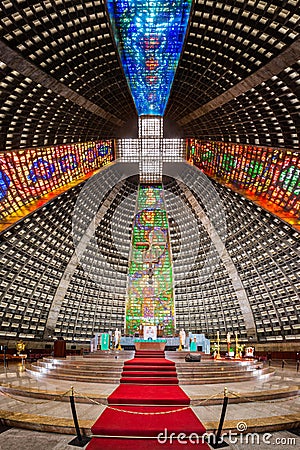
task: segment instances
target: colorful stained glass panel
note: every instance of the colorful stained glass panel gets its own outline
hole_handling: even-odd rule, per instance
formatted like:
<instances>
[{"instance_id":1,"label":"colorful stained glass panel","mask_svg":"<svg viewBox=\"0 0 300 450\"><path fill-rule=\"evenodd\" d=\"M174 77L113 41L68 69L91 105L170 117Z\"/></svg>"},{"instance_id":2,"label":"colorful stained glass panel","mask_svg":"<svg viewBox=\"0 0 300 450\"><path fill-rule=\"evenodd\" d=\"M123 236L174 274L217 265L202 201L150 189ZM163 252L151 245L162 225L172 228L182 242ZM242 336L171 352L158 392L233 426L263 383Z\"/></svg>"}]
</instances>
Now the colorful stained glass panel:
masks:
<instances>
[{"instance_id":1,"label":"colorful stained glass panel","mask_svg":"<svg viewBox=\"0 0 300 450\"><path fill-rule=\"evenodd\" d=\"M214 177L230 186L230 185L246 194L262 201L266 200L270 203L264 203L264 208L281 217L280 208L296 218L293 222L292 218L290 223L300 225L300 154L289 150L238 144L190 139L188 143L189 159L193 162L208 175ZM269 207L273 202L274 208Z\"/></svg>"},{"instance_id":2,"label":"colorful stained glass panel","mask_svg":"<svg viewBox=\"0 0 300 450\"><path fill-rule=\"evenodd\" d=\"M0 152L0 220L16 212L21 208L34 200L42 198L45 195L53 191L79 179L93 172L111 161L113 157L113 141L110 140L106 141L101 141L73 144L57 145L49 147L36 148L14 151Z\"/></svg>"},{"instance_id":3,"label":"colorful stained glass panel","mask_svg":"<svg viewBox=\"0 0 300 450\"><path fill-rule=\"evenodd\" d=\"M139 115L163 115L167 103L186 33L191 8L192 0L107 0L108 9L115 37L122 63L136 106Z\"/></svg>"},{"instance_id":4,"label":"colorful stained glass panel","mask_svg":"<svg viewBox=\"0 0 300 450\"><path fill-rule=\"evenodd\" d=\"M133 334L140 329L140 325L159 325L166 335L172 335L174 331L174 309L173 286L173 275L167 214L165 209L162 185L139 185L136 213L133 226L132 244L128 280L128 288L126 310L126 333Z\"/></svg>"}]
</instances>

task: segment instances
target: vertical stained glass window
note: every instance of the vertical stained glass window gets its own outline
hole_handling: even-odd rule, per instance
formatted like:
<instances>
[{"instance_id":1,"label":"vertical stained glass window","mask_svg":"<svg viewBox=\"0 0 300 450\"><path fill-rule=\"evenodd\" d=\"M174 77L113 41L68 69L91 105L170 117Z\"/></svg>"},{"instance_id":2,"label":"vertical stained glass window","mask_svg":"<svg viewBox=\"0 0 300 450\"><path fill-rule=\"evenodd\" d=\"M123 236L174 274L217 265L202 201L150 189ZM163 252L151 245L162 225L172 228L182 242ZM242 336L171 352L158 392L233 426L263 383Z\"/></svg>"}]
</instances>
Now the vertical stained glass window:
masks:
<instances>
[{"instance_id":1,"label":"vertical stained glass window","mask_svg":"<svg viewBox=\"0 0 300 450\"><path fill-rule=\"evenodd\" d=\"M167 213L166 214L162 185L140 185L138 192L136 211L133 227L132 244L128 280L128 290L126 310L126 333L133 334L138 331L141 325L160 325L166 335L172 335L174 331L174 309L172 264Z\"/></svg>"},{"instance_id":2,"label":"vertical stained glass window","mask_svg":"<svg viewBox=\"0 0 300 450\"><path fill-rule=\"evenodd\" d=\"M184 42L191 8L192 0L107 0L107 5L115 37L122 63L136 106L139 115L163 115L169 97L170 91Z\"/></svg>"}]
</instances>

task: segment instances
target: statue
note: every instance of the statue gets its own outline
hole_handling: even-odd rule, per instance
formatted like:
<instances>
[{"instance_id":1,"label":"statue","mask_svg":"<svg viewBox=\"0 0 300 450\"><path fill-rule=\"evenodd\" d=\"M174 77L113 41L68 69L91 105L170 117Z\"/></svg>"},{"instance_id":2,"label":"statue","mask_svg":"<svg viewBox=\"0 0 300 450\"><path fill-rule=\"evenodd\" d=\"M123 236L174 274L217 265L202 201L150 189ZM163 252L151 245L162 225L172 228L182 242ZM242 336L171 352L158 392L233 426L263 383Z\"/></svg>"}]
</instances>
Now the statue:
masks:
<instances>
[{"instance_id":1,"label":"statue","mask_svg":"<svg viewBox=\"0 0 300 450\"><path fill-rule=\"evenodd\" d=\"M118 348L119 350L120 345L121 333L118 329L117 327L114 333L114 344L115 348Z\"/></svg>"},{"instance_id":2,"label":"statue","mask_svg":"<svg viewBox=\"0 0 300 450\"><path fill-rule=\"evenodd\" d=\"M17 342L16 345L17 354L19 355L23 353L25 349L26 345L22 340L21 340Z\"/></svg>"},{"instance_id":3,"label":"statue","mask_svg":"<svg viewBox=\"0 0 300 450\"><path fill-rule=\"evenodd\" d=\"M238 334L239 333L235 332L235 338L236 346L235 359L240 359L241 356L240 351L240 346L238 340Z\"/></svg>"},{"instance_id":4,"label":"statue","mask_svg":"<svg viewBox=\"0 0 300 450\"><path fill-rule=\"evenodd\" d=\"M229 358L230 355L231 339L231 334L229 331L227 334L227 352Z\"/></svg>"},{"instance_id":5,"label":"statue","mask_svg":"<svg viewBox=\"0 0 300 450\"><path fill-rule=\"evenodd\" d=\"M179 335L180 337L180 345L181 347L185 347L186 339L186 334L184 329L182 328L180 331Z\"/></svg>"}]
</instances>

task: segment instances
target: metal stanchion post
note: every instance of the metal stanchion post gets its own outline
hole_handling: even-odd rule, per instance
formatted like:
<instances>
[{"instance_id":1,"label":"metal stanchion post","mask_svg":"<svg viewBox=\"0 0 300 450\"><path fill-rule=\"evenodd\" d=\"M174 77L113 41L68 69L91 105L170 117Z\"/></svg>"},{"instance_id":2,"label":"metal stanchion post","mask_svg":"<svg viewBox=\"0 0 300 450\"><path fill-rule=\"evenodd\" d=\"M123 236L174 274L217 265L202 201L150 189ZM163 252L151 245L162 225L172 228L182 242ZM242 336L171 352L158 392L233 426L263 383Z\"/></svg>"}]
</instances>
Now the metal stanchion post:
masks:
<instances>
[{"instance_id":1,"label":"metal stanchion post","mask_svg":"<svg viewBox=\"0 0 300 450\"><path fill-rule=\"evenodd\" d=\"M6 355L7 348L8 347L4 346L3 351L4 367L4 369L8 368L7 360Z\"/></svg>"},{"instance_id":2,"label":"metal stanchion post","mask_svg":"<svg viewBox=\"0 0 300 450\"><path fill-rule=\"evenodd\" d=\"M284 369L285 363L284 359L283 361L282 359L282 364L281 368Z\"/></svg>"},{"instance_id":3,"label":"metal stanchion post","mask_svg":"<svg viewBox=\"0 0 300 450\"><path fill-rule=\"evenodd\" d=\"M215 449L220 448L228 447L229 446L221 437L222 430L225 418L228 402L228 391L227 387L225 387L224 392L224 397L221 415L217 433L215 436L211 436L213 437L213 441L212 443L209 439L208 441L209 445Z\"/></svg>"},{"instance_id":4,"label":"metal stanchion post","mask_svg":"<svg viewBox=\"0 0 300 450\"><path fill-rule=\"evenodd\" d=\"M296 364L296 368L297 372L299 372L299 368L300 362L299 359Z\"/></svg>"},{"instance_id":5,"label":"metal stanchion post","mask_svg":"<svg viewBox=\"0 0 300 450\"><path fill-rule=\"evenodd\" d=\"M74 393L74 389L72 385L71 389L70 402L72 413L75 428L77 436L77 437L67 444L79 447L84 447L90 440L90 438L86 436L82 436L80 430L77 415L75 404Z\"/></svg>"}]
</instances>

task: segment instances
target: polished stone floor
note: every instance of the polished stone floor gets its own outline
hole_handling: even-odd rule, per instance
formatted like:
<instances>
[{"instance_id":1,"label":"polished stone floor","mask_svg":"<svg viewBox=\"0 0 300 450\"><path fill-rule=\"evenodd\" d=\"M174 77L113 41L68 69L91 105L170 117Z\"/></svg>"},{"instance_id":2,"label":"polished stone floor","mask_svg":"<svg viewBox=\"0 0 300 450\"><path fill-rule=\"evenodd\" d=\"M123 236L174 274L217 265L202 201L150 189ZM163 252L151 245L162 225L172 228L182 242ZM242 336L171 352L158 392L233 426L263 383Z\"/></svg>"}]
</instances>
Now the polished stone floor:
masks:
<instances>
[{"instance_id":1,"label":"polished stone floor","mask_svg":"<svg viewBox=\"0 0 300 450\"><path fill-rule=\"evenodd\" d=\"M20 364L14 364L10 363L9 368L4 370L2 363L0 367L0 385L24 389L32 389L47 393L61 393L68 390L72 386L85 395L94 394L100 397L107 398L117 386L117 384L106 384L58 380L53 379L42 376L32 376L28 374ZM260 377L256 377L253 380L236 383L233 379L231 383L208 384L202 385L185 385L181 387L191 398L212 395L223 392L226 386L231 391L243 393L244 392L272 390L286 388L300 384L300 372L297 373L293 367L287 368L283 370L279 367L273 366L276 370L275 374L270 376L266 375Z\"/></svg>"},{"instance_id":2,"label":"polished stone floor","mask_svg":"<svg viewBox=\"0 0 300 450\"><path fill-rule=\"evenodd\" d=\"M300 385L300 374L294 370L277 368L275 374L271 376L244 382L204 385L186 385L181 387L192 400L193 409L200 419L204 417L209 421L218 420L220 415L220 405L207 405L201 401L197 405L197 398L218 394L222 395L226 386L230 392L236 393L241 396L247 393L288 388ZM112 384L102 384L66 381L29 376L20 365L11 365L7 371L0 367L0 385L27 390L32 390L44 393L61 394L73 386L76 392L84 396L96 398L98 403L105 403L106 399L118 385ZM245 404L231 404L226 416L226 420L242 420L246 418L262 418L266 416L275 416L300 413L300 397L278 399L273 401L253 402ZM65 417L71 419L70 407L68 402L42 400L26 398L16 395L11 398L0 394L0 410L17 411L21 413L41 414L45 416L50 415L56 418ZM87 403L77 403L78 416L92 421L96 419L103 410L104 406L87 401Z\"/></svg>"},{"instance_id":3,"label":"polished stone floor","mask_svg":"<svg viewBox=\"0 0 300 450\"><path fill-rule=\"evenodd\" d=\"M0 450L74 450L80 448L68 444L74 438L69 435L61 435L12 428L0 434ZM286 431L269 433L250 436L252 435L240 437L232 436L225 439L229 445L226 449L233 450L270 450L270 448L281 450L296 450L300 445L300 437L293 433ZM183 450L186 446L182 444ZM151 450L151 443L148 449ZM197 449L196 443L194 448Z\"/></svg>"},{"instance_id":4,"label":"polished stone floor","mask_svg":"<svg viewBox=\"0 0 300 450\"><path fill-rule=\"evenodd\" d=\"M0 434L0 449L3 450L62 450L67 449L71 450L78 449L78 447L72 446L67 444L74 438L69 435L63 435L51 433L46 433L12 428Z\"/></svg>"},{"instance_id":5,"label":"polished stone floor","mask_svg":"<svg viewBox=\"0 0 300 450\"><path fill-rule=\"evenodd\" d=\"M47 378L43 376L33 377L27 374L21 365L11 364L8 369L4 371L3 364L0 368L0 386L14 388L18 393L8 393L0 390L0 417L12 418L16 414L23 417L24 421L40 423L48 423L59 426L64 420L66 424L53 430L63 433L70 433L65 429L73 425L68 393L65 401L60 401L47 400L44 395L59 395L67 391L73 386L77 395L76 407L81 428L88 434L92 425L104 409L107 397L116 389L117 384L104 384L64 381ZM270 392L287 389L300 390L300 375L293 366L287 367L283 370L277 366L274 374L270 376L262 376L250 381L214 384L208 385L186 385L181 387L192 400L191 405L196 414L208 430L213 430L219 422L222 404L208 405L204 399L216 395L222 397L226 386L229 392L248 399L246 403L229 403L225 421L226 429L236 430L239 423L243 422L251 431L257 427L267 427L272 423L283 425L280 429L288 429L290 423L300 423L300 397L296 396L265 401L252 401L247 398L248 394ZM32 433L32 440L37 439L36 447L30 446L23 449L52 449L73 448L66 445L72 439L71 435L32 432L14 428L14 433L10 430L0 434L0 450L19 448L20 450L24 447L14 447L14 435L25 433ZM78 393L83 396L96 399L97 404L85 398L83 403L79 402ZM21 391L38 393L39 398L30 398ZM3 435L8 437L8 441L3 442ZM284 447L276 446L278 448L288 448L283 443ZM52 441L47 448L48 440ZM238 450L243 447L235 446ZM50 428L40 428L44 430ZM9 447L7 442L11 443Z\"/></svg>"}]
</instances>

